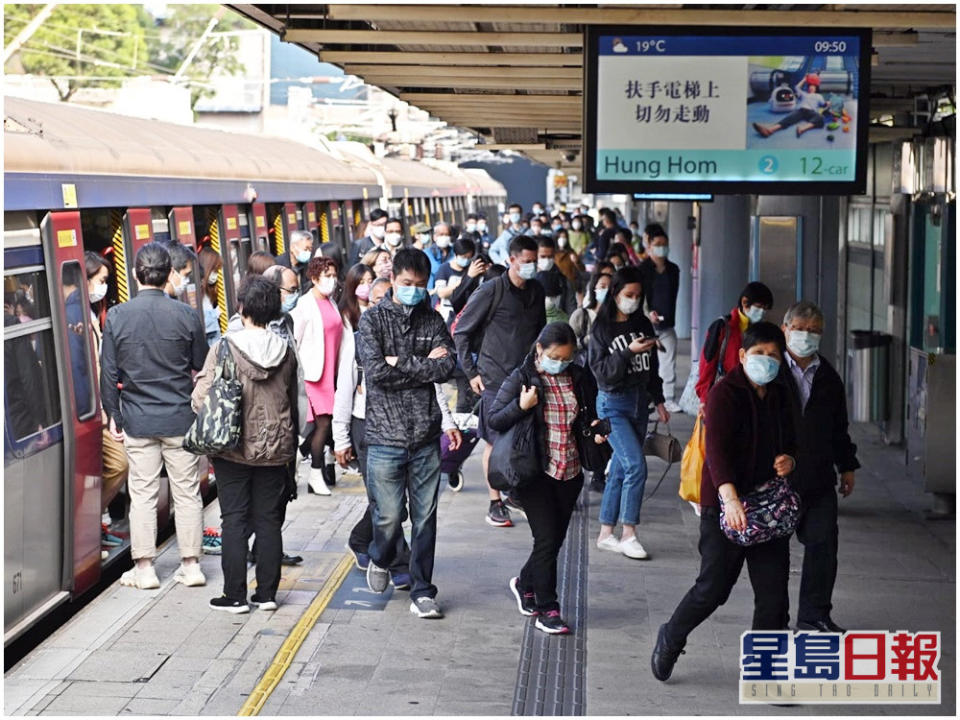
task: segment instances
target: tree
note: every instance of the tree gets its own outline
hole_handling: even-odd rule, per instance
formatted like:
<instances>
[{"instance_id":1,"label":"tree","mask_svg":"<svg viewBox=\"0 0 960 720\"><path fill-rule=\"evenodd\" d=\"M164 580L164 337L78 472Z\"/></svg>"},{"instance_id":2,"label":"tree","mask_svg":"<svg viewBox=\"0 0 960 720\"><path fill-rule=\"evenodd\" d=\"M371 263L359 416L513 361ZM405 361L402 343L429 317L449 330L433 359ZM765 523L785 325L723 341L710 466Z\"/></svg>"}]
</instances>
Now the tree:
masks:
<instances>
[{"instance_id":1,"label":"tree","mask_svg":"<svg viewBox=\"0 0 960 720\"><path fill-rule=\"evenodd\" d=\"M122 78L147 72L144 27L153 23L140 5L76 5L60 4L7 65L18 66L26 73L49 76L62 101L68 101L78 89L94 84L103 87L118 87ZM39 4L4 4L4 44L9 43L44 6ZM83 76L97 76L95 81L84 80Z\"/></svg>"}]
</instances>

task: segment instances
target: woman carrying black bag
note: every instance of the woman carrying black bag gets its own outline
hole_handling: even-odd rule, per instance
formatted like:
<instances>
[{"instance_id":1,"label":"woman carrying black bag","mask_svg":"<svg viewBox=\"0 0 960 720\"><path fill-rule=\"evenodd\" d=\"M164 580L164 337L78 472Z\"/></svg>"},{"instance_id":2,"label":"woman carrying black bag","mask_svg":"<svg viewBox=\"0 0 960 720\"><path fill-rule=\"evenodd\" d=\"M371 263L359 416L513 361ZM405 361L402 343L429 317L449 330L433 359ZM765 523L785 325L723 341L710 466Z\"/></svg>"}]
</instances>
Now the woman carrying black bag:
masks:
<instances>
[{"instance_id":1,"label":"woman carrying black bag","mask_svg":"<svg viewBox=\"0 0 960 720\"><path fill-rule=\"evenodd\" d=\"M568 323L556 322L544 327L533 348L521 365L502 384L489 416L490 427L499 433L505 433L519 423L532 422L536 441L534 445L540 472L520 478L516 490L526 513L534 540L533 549L519 576L511 579L509 585L522 615L537 617L536 628L550 634L567 634L571 631L561 616L557 593L557 561L577 499L583 486L583 468L591 469L608 458L604 453L606 437L590 432L600 421L595 418L596 387L591 375L572 362L577 350L576 336Z\"/></svg>"}]
</instances>

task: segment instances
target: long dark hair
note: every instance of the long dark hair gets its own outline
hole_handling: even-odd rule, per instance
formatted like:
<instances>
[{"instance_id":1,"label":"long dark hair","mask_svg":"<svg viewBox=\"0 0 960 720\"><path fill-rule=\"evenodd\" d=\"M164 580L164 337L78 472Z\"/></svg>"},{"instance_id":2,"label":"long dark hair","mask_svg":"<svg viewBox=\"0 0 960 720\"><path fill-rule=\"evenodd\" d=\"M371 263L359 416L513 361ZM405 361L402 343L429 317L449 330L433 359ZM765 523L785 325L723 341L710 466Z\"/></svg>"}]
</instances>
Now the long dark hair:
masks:
<instances>
[{"instance_id":1,"label":"long dark hair","mask_svg":"<svg viewBox=\"0 0 960 720\"><path fill-rule=\"evenodd\" d=\"M343 292L340 300L339 307L343 318L347 320L352 328L356 329L359 323L361 311L355 292L365 275L370 275L374 280L377 276L371 267L362 263L357 263L348 270L344 283Z\"/></svg>"},{"instance_id":2,"label":"long dark hair","mask_svg":"<svg viewBox=\"0 0 960 720\"><path fill-rule=\"evenodd\" d=\"M597 311L595 326L607 327L616 321L618 309L616 303L616 297L628 284L641 284L640 308L637 312L641 311L644 299L643 295L642 274L639 268L628 266L619 270L614 274L610 288L604 301Z\"/></svg>"}]
</instances>

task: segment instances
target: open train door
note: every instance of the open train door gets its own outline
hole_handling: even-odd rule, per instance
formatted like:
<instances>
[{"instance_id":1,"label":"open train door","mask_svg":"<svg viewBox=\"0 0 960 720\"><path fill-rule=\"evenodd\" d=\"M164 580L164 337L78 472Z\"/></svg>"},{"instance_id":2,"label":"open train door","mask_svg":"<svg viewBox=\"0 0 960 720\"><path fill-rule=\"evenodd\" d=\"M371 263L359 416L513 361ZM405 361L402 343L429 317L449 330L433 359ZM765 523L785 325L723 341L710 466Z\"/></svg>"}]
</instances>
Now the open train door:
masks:
<instances>
[{"instance_id":1,"label":"open train door","mask_svg":"<svg viewBox=\"0 0 960 720\"><path fill-rule=\"evenodd\" d=\"M128 252L125 254L128 277L129 294L131 298L137 295L138 286L135 276L135 261L136 255L140 248L153 240L152 217L150 208L128 208L123 217L123 235Z\"/></svg>"},{"instance_id":2,"label":"open train door","mask_svg":"<svg viewBox=\"0 0 960 720\"><path fill-rule=\"evenodd\" d=\"M273 253L273 248L270 247L266 205L263 203L253 203L251 206L251 211L253 227L252 234L254 251L259 251Z\"/></svg>"},{"instance_id":3,"label":"open train door","mask_svg":"<svg viewBox=\"0 0 960 720\"><path fill-rule=\"evenodd\" d=\"M79 594L94 585L100 578L100 532L102 465L102 428L94 345L84 259L80 213L76 211L48 212L41 224L41 234L53 286L51 314L53 319L56 354L64 371L59 373L63 421L64 475L66 488L64 522L65 552L63 573L65 586Z\"/></svg>"}]
</instances>

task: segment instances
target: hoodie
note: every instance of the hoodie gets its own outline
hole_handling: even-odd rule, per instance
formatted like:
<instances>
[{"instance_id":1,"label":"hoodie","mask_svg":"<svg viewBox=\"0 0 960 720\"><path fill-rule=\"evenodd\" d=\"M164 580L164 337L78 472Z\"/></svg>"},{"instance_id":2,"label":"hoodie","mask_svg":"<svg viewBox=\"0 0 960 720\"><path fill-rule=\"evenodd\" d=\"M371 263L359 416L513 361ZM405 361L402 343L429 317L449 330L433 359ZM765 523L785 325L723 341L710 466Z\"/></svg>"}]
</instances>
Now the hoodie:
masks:
<instances>
[{"instance_id":1,"label":"hoodie","mask_svg":"<svg viewBox=\"0 0 960 720\"><path fill-rule=\"evenodd\" d=\"M246 465L265 466L283 466L295 457L298 411L297 355L284 340L275 333L263 328L251 328L237 331L220 340L210 349L203 368L197 377L197 383L192 395L192 404L194 411L198 410L213 383L217 362L217 353L220 342L228 342L242 389L242 425L241 442L236 449L222 453L219 458Z\"/></svg>"}]
</instances>

